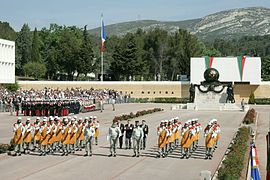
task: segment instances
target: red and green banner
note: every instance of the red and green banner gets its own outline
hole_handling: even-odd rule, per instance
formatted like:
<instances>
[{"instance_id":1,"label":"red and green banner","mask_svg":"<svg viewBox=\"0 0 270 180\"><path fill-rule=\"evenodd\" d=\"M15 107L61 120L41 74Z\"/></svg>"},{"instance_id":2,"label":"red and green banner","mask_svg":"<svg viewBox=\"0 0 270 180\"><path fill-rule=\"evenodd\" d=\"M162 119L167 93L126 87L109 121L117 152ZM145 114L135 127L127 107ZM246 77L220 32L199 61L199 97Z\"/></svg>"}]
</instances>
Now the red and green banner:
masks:
<instances>
[{"instance_id":1,"label":"red and green banner","mask_svg":"<svg viewBox=\"0 0 270 180\"><path fill-rule=\"evenodd\" d=\"M238 64L238 66L241 82L243 78L244 67L245 67L246 56L241 56L243 57L239 56L237 58Z\"/></svg>"},{"instance_id":2,"label":"red and green banner","mask_svg":"<svg viewBox=\"0 0 270 180\"><path fill-rule=\"evenodd\" d=\"M206 56L205 59L205 68L208 69L208 68L212 68L212 66L214 58L213 56L210 57Z\"/></svg>"}]
</instances>

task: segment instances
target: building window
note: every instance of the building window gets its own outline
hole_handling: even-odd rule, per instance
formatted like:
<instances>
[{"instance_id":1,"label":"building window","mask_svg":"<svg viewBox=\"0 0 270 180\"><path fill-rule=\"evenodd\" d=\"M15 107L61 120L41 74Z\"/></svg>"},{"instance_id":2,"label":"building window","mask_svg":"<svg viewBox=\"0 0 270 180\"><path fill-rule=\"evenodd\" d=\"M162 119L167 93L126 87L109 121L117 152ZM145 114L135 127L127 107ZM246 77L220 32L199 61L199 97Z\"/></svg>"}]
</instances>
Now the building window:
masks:
<instances>
[{"instance_id":1,"label":"building window","mask_svg":"<svg viewBox=\"0 0 270 180\"><path fill-rule=\"evenodd\" d=\"M159 91L159 94L161 94L161 91Z\"/></svg>"},{"instance_id":2,"label":"building window","mask_svg":"<svg viewBox=\"0 0 270 180\"><path fill-rule=\"evenodd\" d=\"M155 91L152 93L155 94Z\"/></svg>"},{"instance_id":3,"label":"building window","mask_svg":"<svg viewBox=\"0 0 270 180\"><path fill-rule=\"evenodd\" d=\"M142 91L142 94L144 94L144 91Z\"/></svg>"},{"instance_id":4,"label":"building window","mask_svg":"<svg viewBox=\"0 0 270 180\"><path fill-rule=\"evenodd\" d=\"M150 91L148 91L148 94L150 94Z\"/></svg>"},{"instance_id":5,"label":"building window","mask_svg":"<svg viewBox=\"0 0 270 180\"><path fill-rule=\"evenodd\" d=\"M168 94L168 91L166 91L165 94Z\"/></svg>"},{"instance_id":6,"label":"building window","mask_svg":"<svg viewBox=\"0 0 270 180\"><path fill-rule=\"evenodd\" d=\"M132 94L133 94L132 90L131 93Z\"/></svg>"},{"instance_id":7,"label":"building window","mask_svg":"<svg viewBox=\"0 0 270 180\"><path fill-rule=\"evenodd\" d=\"M171 93L174 94L174 92Z\"/></svg>"}]
</instances>

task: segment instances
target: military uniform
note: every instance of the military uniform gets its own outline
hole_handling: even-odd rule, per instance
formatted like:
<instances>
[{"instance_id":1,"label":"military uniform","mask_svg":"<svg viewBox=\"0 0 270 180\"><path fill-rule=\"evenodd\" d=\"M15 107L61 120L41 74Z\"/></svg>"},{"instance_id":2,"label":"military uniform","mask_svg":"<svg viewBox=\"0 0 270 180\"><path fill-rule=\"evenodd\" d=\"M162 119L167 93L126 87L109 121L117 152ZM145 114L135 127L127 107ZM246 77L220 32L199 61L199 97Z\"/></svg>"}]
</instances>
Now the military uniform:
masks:
<instances>
[{"instance_id":1,"label":"military uniform","mask_svg":"<svg viewBox=\"0 0 270 180\"><path fill-rule=\"evenodd\" d=\"M96 120L96 116L94 116L94 121L93 126L95 130L94 138L95 140L95 144L98 145L98 140L99 132L99 128L100 126L99 121Z\"/></svg>"},{"instance_id":2,"label":"military uniform","mask_svg":"<svg viewBox=\"0 0 270 180\"><path fill-rule=\"evenodd\" d=\"M86 127L84 123L82 122L82 118L80 118L78 123L78 127L77 136L76 134L77 139L76 144L77 150L81 151L84 145L84 141L85 139L84 135L85 127Z\"/></svg>"},{"instance_id":3,"label":"military uniform","mask_svg":"<svg viewBox=\"0 0 270 180\"><path fill-rule=\"evenodd\" d=\"M131 124L129 123L125 125L125 133L126 131L125 136L125 141L126 149L131 149L132 143L131 139L134 126Z\"/></svg>"},{"instance_id":4,"label":"military uniform","mask_svg":"<svg viewBox=\"0 0 270 180\"><path fill-rule=\"evenodd\" d=\"M41 135L39 131L40 125L40 119L41 118L37 117L35 122L34 123L33 127L34 131L34 139L33 143L34 141L33 147L34 145L34 150L36 148L40 149L40 141Z\"/></svg>"},{"instance_id":5,"label":"military uniform","mask_svg":"<svg viewBox=\"0 0 270 180\"><path fill-rule=\"evenodd\" d=\"M54 137L55 135L54 139L53 150L55 151L59 151L62 146L61 142L62 138L62 123L60 122L58 117L55 117L54 128Z\"/></svg>"},{"instance_id":6,"label":"military uniform","mask_svg":"<svg viewBox=\"0 0 270 180\"><path fill-rule=\"evenodd\" d=\"M63 152L62 156L66 155L65 156L69 155L68 154L69 148L70 137L71 129L68 123L68 121L65 117L64 122L64 123L62 127L62 148Z\"/></svg>"},{"instance_id":7,"label":"military uniform","mask_svg":"<svg viewBox=\"0 0 270 180\"><path fill-rule=\"evenodd\" d=\"M140 155L140 144L143 138L143 134L144 136L142 128L139 125L139 121L136 121L135 124L135 128L134 126L132 134L133 146L134 153L133 157L136 157L134 156L139 157Z\"/></svg>"},{"instance_id":8,"label":"military uniform","mask_svg":"<svg viewBox=\"0 0 270 180\"><path fill-rule=\"evenodd\" d=\"M78 129L77 125L75 123L75 119L72 119L71 124L69 128L71 129L70 134L70 139L69 144L70 152L74 154L75 152L75 147L77 138L76 137Z\"/></svg>"},{"instance_id":9,"label":"military uniform","mask_svg":"<svg viewBox=\"0 0 270 180\"><path fill-rule=\"evenodd\" d=\"M85 142L85 150L86 152L85 156L92 156L92 139L95 133L95 129L91 124L87 124L89 125L85 128L84 134Z\"/></svg>"},{"instance_id":10,"label":"military uniform","mask_svg":"<svg viewBox=\"0 0 270 180\"><path fill-rule=\"evenodd\" d=\"M110 149L111 155L110 153L109 157L113 156L116 157L116 147L118 139L121 134L121 132L119 126L115 123L114 122L110 128L109 127L109 131L108 135L109 134L110 145Z\"/></svg>"},{"instance_id":11,"label":"military uniform","mask_svg":"<svg viewBox=\"0 0 270 180\"><path fill-rule=\"evenodd\" d=\"M40 156L45 156L47 152L48 141L50 130L48 126L47 125L47 121L46 123L47 119L45 118L44 118L42 123L39 129L41 136L40 138L41 152Z\"/></svg>"},{"instance_id":12,"label":"military uniform","mask_svg":"<svg viewBox=\"0 0 270 180\"><path fill-rule=\"evenodd\" d=\"M20 157L22 150L23 152L23 138L25 130L25 129L22 123L21 122L21 118L19 117L17 121L18 122L13 125L14 136L13 138L13 142L15 146L14 152L15 150L15 155L19 155Z\"/></svg>"},{"instance_id":13,"label":"military uniform","mask_svg":"<svg viewBox=\"0 0 270 180\"><path fill-rule=\"evenodd\" d=\"M147 138L149 131L148 125L146 123L145 125L145 120L143 120L143 122L141 126L141 127L143 131L143 137L141 143L141 149L145 149L146 148L146 144Z\"/></svg>"},{"instance_id":14,"label":"military uniform","mask_svg":"<svg viewBox=\"0 0 270 180\"><path fill-rule=\"evenodd\" d=\"M34 125L30 124L30 118L27 118L26 124L24 124L25 132L23 138L24 148L24 152L25 154L29 154L30 152L30 145L32 141L32 136L33 126Z\"/></svg>"},{"instance_id":15,"label":"military uniform","mask_svg":"<svg viewBox=\"0 0 270 180\"><path fill-rule=\"evenodd\" d=\"M159 154L158 152L158 157L162 157L161 156L164 158L166 154L166 150L165 150L167 139L167 132L166 130L164 121L161 121L161 123L159 127L157 129L158 141L158 145L159 151L158 149Z\"/></svg>"}]
</instances>

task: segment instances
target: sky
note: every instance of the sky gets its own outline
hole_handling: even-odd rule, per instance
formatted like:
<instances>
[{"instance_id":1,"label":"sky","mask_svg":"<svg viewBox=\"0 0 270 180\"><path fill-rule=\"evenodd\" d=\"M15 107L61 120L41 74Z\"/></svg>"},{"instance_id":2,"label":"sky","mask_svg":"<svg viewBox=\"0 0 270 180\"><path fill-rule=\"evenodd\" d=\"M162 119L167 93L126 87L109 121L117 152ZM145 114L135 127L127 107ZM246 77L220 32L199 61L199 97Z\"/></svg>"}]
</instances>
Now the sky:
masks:
<instances>
[{"instance_id":1,"label":"sky","mask_svg":"<svg viewBox=\"0 0 270 180\"><path fill-rule=\"evenodd\" d=\"M60 25L75 25L81 27L88 24L88 29L91 29L100 26L100 21L101 13L104 13L104 20L106 25L122 22L148 19L166 21L177 21L198 18L224 10L248 7L265 7L270 8L270 0L0 0L0 21L7 21L17 31L19 31L24 23L27 23L31 29L37 28L48 27L52 23L56 23Z\"/></svg>"}]
</instances>

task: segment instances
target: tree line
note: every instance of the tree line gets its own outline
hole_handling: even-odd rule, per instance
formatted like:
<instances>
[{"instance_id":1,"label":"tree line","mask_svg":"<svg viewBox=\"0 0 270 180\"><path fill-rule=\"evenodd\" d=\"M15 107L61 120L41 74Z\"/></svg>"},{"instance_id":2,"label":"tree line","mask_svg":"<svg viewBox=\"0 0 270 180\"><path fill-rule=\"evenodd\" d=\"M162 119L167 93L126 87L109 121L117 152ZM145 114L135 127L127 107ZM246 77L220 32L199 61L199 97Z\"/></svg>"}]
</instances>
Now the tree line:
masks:
<instances>
[{"instance_id":1,"label":"tree line","mask_svg":"<svg viewBox=\"0 0 270 180\"><path fill-rule=\"evenodd\" d=\"M146 32L140 29L133 33L128 33L122 36L108 36L105 43L104 64L104 69L106 74L110 74L111 80L167 80L171 81L178 80L180 75L190 75L190 57L213 56L238 56L245 55L262 57L262 76L264 80L270 80L270 40L270 36L261 36L243 37L231 40L219 39L209 42L203 42L186 30L180 29L175 32L169 32L157 28ZM86 26L82 28L74 26L61 26L56 24L52 24L47 28L31 31L28 25L24 24L19 32L15 32L6 22L0 22L0 38L10 39L16 41L16 76L30 76L37 79L60 80L90 80L89 73L95 74L95 81L100 73L100 38L89 34Z\"/></svg>"}]
</instances>

